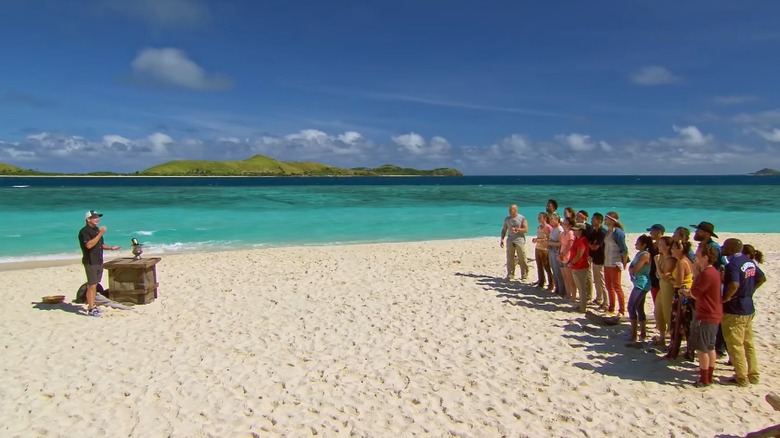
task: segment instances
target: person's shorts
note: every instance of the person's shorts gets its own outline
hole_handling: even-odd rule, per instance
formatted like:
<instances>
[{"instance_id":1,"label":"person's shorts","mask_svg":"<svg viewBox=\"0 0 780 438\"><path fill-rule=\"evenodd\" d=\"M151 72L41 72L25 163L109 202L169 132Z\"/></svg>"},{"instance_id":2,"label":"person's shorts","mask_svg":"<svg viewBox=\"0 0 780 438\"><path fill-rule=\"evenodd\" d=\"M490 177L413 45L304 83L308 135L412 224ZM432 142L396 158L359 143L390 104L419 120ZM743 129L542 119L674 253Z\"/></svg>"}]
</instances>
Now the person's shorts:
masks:
<instances>
[{"instance_id":1,"label":"person's shorts","mask_svg":"<svg viewBox=\"0 0 780 438\"><path fill-rule=\"evenodd\" d=\"M707 323L694 319L691 324L691 329L690 333L691 341L691 347L695 350L702 352L707 352L715 350L716 338L719 325L718 323Z\"/></svg>"},{"instance_id":2,"label":"person's shorts","mask_svg":"<svg viewBox=\"0 0 780 438\"><path fill-rule=\"evenodd\" d=\"M87 284L92 285L97 284L101 282L103 274L103 265L84 265L85 270L87 278Z\"/></svg>"}]
</instances>

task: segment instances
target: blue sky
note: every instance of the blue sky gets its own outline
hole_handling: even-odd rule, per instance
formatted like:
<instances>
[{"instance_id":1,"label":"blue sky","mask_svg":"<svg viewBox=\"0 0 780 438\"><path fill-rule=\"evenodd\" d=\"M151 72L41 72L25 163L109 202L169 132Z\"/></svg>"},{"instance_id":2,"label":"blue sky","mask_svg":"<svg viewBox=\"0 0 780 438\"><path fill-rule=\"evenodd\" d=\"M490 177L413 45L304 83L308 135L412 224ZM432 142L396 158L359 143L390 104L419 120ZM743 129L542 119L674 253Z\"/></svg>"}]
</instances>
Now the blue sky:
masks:
<instances>
[{"instance_id":1,"label":"blue sky","mask_svg":"<svg viewBox=\"0 0 780 438\"><path fill-rule=\"evenodd\" d=\"M746 173L765 167L780 168L780 65L778 61L780 2L764 0L747 2L721 1L652 2L630 0L561 2L526 1L402 0L387 1L241 0L0 0L0 161L34 170L80 172L104 170L130 172L175 159L241 160L259 153L286 161L311 160L344 167L373 166L389 163L420 168L455 167L469 174L673 174Z\"/></svg>"}]
</instances>

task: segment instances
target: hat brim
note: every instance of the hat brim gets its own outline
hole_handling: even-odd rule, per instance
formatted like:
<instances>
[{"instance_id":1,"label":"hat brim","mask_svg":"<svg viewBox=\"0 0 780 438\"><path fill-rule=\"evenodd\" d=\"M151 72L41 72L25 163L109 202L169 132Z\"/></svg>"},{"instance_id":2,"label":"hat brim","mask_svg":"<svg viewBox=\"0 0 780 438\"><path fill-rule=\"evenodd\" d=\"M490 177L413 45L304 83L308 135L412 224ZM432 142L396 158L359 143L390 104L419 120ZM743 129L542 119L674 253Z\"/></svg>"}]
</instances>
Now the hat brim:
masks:
<instances>
[{"instance_id":1,"label":"hat brim","mask_svg":"<svg viewBox=\"0 0 780 438\"><path fill-rule=\"evenodd\" d=\"M704 231L708 233L713 237L718 238L718 235L713 231L706 230L701 228L697 225L690 225L691 228L698 230Z\"/></svg>"}]
</instances>

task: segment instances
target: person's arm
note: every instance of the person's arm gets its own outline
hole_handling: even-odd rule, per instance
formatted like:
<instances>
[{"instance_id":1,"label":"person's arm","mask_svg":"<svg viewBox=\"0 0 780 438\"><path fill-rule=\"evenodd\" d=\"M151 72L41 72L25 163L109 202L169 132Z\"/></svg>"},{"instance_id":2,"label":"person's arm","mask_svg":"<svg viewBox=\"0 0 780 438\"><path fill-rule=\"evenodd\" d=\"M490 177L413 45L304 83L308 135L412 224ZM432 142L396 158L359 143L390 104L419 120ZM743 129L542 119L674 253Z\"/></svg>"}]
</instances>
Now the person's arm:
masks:
<instances>
[{"instance_id":1,"label":"person's arm","mask_svg":"<svg viewBox=\"0 0 780 438\"><path fill-rule=\"evenodd\" d=\"M104 244L102 245L102 249L107 250L118 250L121 248L118 246L111 246Z\"/></svg>"},{"instance_id":2,"label":"person's arm","mask_svg":"<svg viewBox=\"0 0 780 438\"><path fill-rule=\"evenodd\" d=\"M549 241L548 245L551 246L557 247L561 247L560 234L559 232L559 239L558 241L554 241L550 240ZM551 238L552 230L550 232L549 238Z\"/></svg>"},{"instance_id":3,"label":"person's arm","mask_svg":"<svg viewBox=\"0 0 780 438\"><path fill-rule=\"evenodd\" d=\"M761 286L766 282L766 277L762 270L756 266L756 271L757 269L756 276L757 274L756 281L754 288L757 289Z\"/></svg>"},{"instance_id":4,"label":"person's arm","mask_svg":"<svg viewBox=\"0 0 780 438\"><path fill-rule=\"evenodd\" d=\"M613 236L619 248L623 265L625 269L625 267L628 263L628 249L625 242L625 233L620 229L616 227Z\"/></svg>"},{"instance_id":5,"label":"person's arm","mask_svg":"<svg viewBox=\"0 0 780 438\"><path fill-rule=\"evenodd\" d=\"M635 276L641 268L649 262L650 257L649 253L646 253L641 256L640 257L636 265L632 266L630 274Z\"/></svg>"},{"instance_id":6,"label":"person's arm","mask_svg":"<svg viewBox=\"0 0 780 438\"><path fill-rule=\"evenodd\" d=\"M87 249L91 249L95 247L100 241L102 237L105 233L106 232L106 228L107 227L103 226L99 228L98 233L96 236L91 239L87 241L85 241L85 246Z\"/></svg>"},{"instance_id":7,"label":"person's arm","mask_svg":"<svg viewBox=\"0 0 780 438\"><path fill-rule=\"evenodd\" d=\"M524 233L524 234L528 232L528 224L526 219L523 219L519 232Z\"/></svg>"},{"instance_id":8,"label":"person's arm","mask_svg":"<svg viewBox=\"0 0 780 438\"><path fill-rule=\"evenodd\" d=\"M727 302L734 298L739 287L740 271L739 273L740 268L733 264L724 266L723 277L724 289L722 301Z\"/></svg>"},{"instance_id":9,"label":"person's arm","mask_svg":"<svg viewBox=\"0 0 780 438\"><path fill-rule=\"evenodd\" d=\"M585 250L584 245L579 245L579 246L576 253L574 257L569 263L571 265L577 264L580 261L584 254Z\"/></svg>"},{"instance_id":10,"label":"person's arm","mask_svg":"<svg viewBox=\"0 0 780 438\"><path fill-rule=\"evenodd\" d=\"M686 263L682 262L678 260L678 262L675 268L676 272L676 280L674 283L674 288L678 288L682 287L683 283L683 279L685 278L685 271Z\"/></svg>"},{"instance_id":11,"label":"person's arm","mask_svg":"<svg viewBox=\"0 0 780 438\"><path fill-rule=\"evenodd\" d=\"M504 221L503 227L501 232L500 241L500 245L503 249L504 245L504 241L508 228L507 221Z\"/></svg>"},{"instance_id":12,"label":"person's arm","mask_svg":"<svg viewBox=\"0 0 780 438\"><path fill-rule=\"evenodd\" d=\"M724 303L730 301L734 298L739 286L739 282L728 282L725 286L725 290L724 295L722 300Z\"/></svg>"},{"instance_id":13,"label":"person's arm","mask_svg":"<svg viewBox=\"0 0 780 438\"><path fill-rule=\"evenodd\" d=\"M673 278L673 273L677 268L678 263L679 263L677 259L673 257L666 257L664 263L667 269L662 273L665 279L671 282ZM670 259L673 262L669 263Z\"/></svg>"}]
</instances>

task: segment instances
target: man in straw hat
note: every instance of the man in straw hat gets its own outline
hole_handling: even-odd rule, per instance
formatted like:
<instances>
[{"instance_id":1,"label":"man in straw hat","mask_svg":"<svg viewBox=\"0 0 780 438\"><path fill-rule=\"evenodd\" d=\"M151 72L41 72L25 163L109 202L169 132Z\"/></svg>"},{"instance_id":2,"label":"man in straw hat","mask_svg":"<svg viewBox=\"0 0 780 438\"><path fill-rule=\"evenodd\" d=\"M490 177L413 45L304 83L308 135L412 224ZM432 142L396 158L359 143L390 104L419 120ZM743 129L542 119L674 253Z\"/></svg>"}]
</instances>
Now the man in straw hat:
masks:
<instances>
[{"instance_id":1,"label":"man in straw hat","mask_svg":"<svg viewBox=\"0 0 780 438\"><path fill-rule=\"evenodd\" d=\"M700 245L708 245L713 247L717 250L718 256L718 260L713 265L716 269L720 269L724 266L726 262L723 258L721 252L721 248L719 244L712 239L719 237L715 232L715 226L709 222L703 221L696 225L690 225L691 228L695 229L694 238L693 236L694 241L700 242Z\"/></svg>"}]
</instances>

